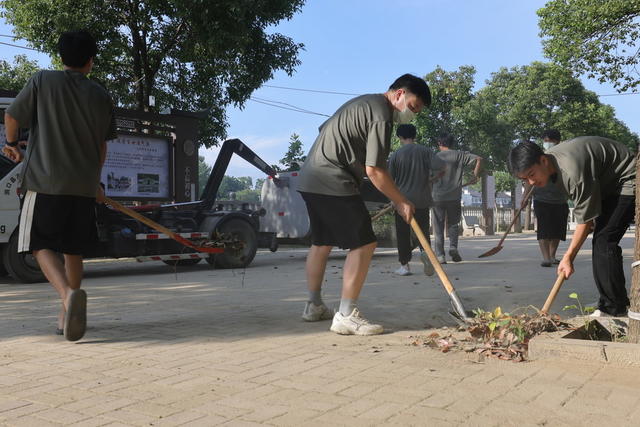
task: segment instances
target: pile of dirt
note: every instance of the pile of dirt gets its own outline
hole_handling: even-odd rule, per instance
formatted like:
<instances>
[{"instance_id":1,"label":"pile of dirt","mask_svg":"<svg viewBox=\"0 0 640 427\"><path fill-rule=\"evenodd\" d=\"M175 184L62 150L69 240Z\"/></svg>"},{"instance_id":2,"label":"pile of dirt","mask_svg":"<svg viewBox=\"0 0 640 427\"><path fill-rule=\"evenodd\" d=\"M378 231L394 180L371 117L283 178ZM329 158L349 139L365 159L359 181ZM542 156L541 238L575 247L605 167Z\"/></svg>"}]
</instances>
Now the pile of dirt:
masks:
<instances>
[{"instance_id":1,"label":"pile of dirt","mask_svg":"<svg viewBox=\"0 0 640 427\"><path fill-rule=\"evenodd\" d=\"M503 312L500 307L492 311L486 311L479 309L474 311L475 316L467 326L461 327L456 330L443 329L439 332L433 332L426 336L411 336L411 345L437 349L443 352L458 351L473 352L486 357L493 357L504 360L510 360L519 362L526 360L529 340L535 336L545 332L553 332L563 330L573 330L572 326L562 321L558 315L543 314L536 308L520 309L511 314Z\"/></svg>"}]
</instances>

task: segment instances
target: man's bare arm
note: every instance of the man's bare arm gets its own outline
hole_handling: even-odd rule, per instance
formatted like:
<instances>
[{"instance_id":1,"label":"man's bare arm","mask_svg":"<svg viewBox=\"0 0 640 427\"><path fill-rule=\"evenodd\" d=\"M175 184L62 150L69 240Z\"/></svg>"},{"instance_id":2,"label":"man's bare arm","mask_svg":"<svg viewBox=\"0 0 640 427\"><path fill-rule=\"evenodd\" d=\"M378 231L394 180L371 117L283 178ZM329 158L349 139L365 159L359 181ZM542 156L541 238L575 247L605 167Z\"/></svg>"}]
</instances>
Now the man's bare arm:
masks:
<instances>
[{"instance_id":1,"label":"man's bare arm","mask_svg":"<svg viewBox=\"0 0 640 427\"><path fill-rule=\"evenodd\" d=\"M573 262L584 242L593 228L594 222L592 219L586 223L577 225L568 249L567 250L558 266L557 273L562 274L568 279L574 272Z\"/></svg>"},{"instance_id":2,"label":"man's bare arm","mask_svg":"<svg viewBox=\"0 0 640 427\"><path fill-rule=\"evenodd\" d=\"M19 125L18 121L5 111L4 119L6 138L9 141L17 141L19 134ZM3 154L8 157L15 162L19 162L23 159L23 155L19 147L20 146L13 147L9 147L5 145L2 150Z\"/></svg>"},{"instance_id":3,"label":"man's bare arm","mask_svg":"<svg viewBox=\"0 0 640 427\"><path fill-rule=\"evenodd\" d=\"M413 205L400 191L387 171L382 168L371 166L366 166L366 173L375 187L391 200L399 214L400 214L407 223L409 223L414 213L415 209Z\"/></svg>"}]
</instances>

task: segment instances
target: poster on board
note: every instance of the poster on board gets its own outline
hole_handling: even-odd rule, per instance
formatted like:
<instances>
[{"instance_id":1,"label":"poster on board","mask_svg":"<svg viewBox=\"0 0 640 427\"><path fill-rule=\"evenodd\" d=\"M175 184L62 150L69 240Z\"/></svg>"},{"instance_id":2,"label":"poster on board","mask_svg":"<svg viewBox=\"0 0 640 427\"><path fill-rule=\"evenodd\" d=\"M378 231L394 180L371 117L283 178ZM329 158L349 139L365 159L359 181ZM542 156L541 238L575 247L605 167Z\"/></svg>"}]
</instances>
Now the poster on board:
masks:
<instances>
[{"instance_id":1,"label":"poster on board","mask_svg":"<svg viewBox=\"0 0 640 427\"><path fill-rule=\"evenodd\" d=\"M135 199L141 200L148 199L159 200L171 198L171 142L169 138L165 138L145 135L119 134L117 138L107 142L107 156L102 170L101 181L105 186L105 194L109 197Z\"/></svg>"}]
</instances>

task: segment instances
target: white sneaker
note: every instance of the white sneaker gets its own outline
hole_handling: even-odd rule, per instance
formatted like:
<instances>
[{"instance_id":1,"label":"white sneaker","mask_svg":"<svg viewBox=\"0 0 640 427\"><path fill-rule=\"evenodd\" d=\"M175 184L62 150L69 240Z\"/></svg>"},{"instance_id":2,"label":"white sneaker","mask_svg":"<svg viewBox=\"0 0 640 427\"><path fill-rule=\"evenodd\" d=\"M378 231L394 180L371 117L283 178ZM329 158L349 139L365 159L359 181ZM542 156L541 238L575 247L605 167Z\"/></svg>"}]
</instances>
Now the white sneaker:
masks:
<instances>
[{"instance_id":1,"label":"white sneaker","mask_svg":"<svg viewBox=\"0 0 640 427\"><path fill-rule=\"evenodd\" d=\"M428 276L432 276L435 272L435 270L433 266L427 256L426 252L421 252L420 258L424 268L424 274Z\"/></svg>"},{"instance_id":2,"label":"white sneaker","mask_svg":"<svg viewBox=\"0 0 640 427\"><path fill-rule=\"evenodd\" d=\"M333 318L334 314L333 310L329 309L324 303L321 305L316 305L310 301L308 301L305 306L302 316L302 320L309 322L313 322L325 320L329 320Z\"/></svg>"},{"instance_id":3,"label":"white sneaker","mask_svg":"<svg viewBox=\"0 0 640 427\"><path fill-rule=\"evenodd\" d=\"M402 276L406 276L411 275L409 264L405 264L407 265L401 265L396 271L395 269L395 274Z\"/></svg>"},{"instance_id":4,"label":"white sneaker","mask_svg":"<svg viewBox=\"0 0 640 427\"><path fill-rule=\"evenodd\" d=\"M594 312L589 315L589 317L594 318L622 318L627 317L627 314L622 315L618 316L614 316L608 313L604 312L597 308Z\"/></svg>"},{"instance_id":5,"label":"white sneaker","mask_svg":"<svg viewBox=\"0 0 640 427\"><path fill-rule=\"evenodd\" d=\"M346 335L377 335L383 333L383 326L369 323L365 318L361 316L359 311L356 307L349 316L345 316L338 312L334 315L332 324L330 330L339 334Z\"/></svg>"}]
</instances>

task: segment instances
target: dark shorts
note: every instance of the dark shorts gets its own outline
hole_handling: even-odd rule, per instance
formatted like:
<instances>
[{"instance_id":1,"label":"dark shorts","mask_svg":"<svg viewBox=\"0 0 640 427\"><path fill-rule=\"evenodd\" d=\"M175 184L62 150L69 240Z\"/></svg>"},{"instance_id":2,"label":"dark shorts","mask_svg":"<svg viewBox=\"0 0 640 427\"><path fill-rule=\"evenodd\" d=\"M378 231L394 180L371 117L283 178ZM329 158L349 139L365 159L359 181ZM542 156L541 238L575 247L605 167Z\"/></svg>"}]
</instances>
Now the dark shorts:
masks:
<instances>
[{"instance_id":1,"label":"dark shorts","mask_svg":"<svg viewBox=\"0 0 640 427\"><path fill-rule=\"evenodd\" d=\"M569 209L567 203L561 204L547 203L538 201L534 201L534 210L537 220L537 240L566 240L566 234Z\"/></svg>"},{"instance_id":2,"label":"dark shorts","mask_svg":"<svg viewBox=\"0 0 640 427\"><path fill-rule=\"evenodd\" d=\"M23 200L20 218L19 231L18 252L31 252L36 250L47 249L70 255L81 255L87 252L96 244L97 240L95 206L95 198L66 195L50 195L28 191Z\"/></svg>"},{"instance_id":3,"label":"dark shorts","mask_svg":"<svg viewBox=\"0 0 640 427\"><path fill-rule=\"evenodd\" d=\"M306 204L310 222L312 244L318 246L336 246L343 249L355 249L376 241L376 237L372 228L371 217L360 195L348 196L338 196L324 195L312 193L300 192Z\"/></svg>"}]
</instances>

